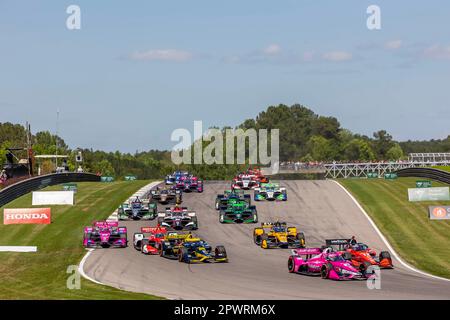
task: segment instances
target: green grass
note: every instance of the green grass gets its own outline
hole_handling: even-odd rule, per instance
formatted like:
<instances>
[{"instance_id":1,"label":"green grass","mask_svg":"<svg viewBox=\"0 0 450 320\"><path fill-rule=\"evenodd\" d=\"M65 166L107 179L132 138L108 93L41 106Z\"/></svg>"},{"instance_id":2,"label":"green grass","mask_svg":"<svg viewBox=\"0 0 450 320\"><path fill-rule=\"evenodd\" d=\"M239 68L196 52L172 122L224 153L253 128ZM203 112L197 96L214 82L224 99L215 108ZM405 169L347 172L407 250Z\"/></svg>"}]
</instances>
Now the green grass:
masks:
<instances>
[{"instance_id":1,"label":"green grass","mask_svg":"<svg viewBox=\"0 0 450 320\"><path fill-rule=\"evenodd\" d=\"M442 170L445 171L450 172L450 166L435 166L431 168Z\"/></svg>"},{"instance_id":2,"label":"green grass","mask_svg":"<svg viewBox=\"0 0 450 320\"><path fill-rule=\"evenodd\" d=\"M408 202L407 188L415 188L415 181L421 179L411 178L400 178L393 181L388 181L380 179L354 179L340 180L338 181L352 193L374 221L400 256L410 264L422 270L438 276L450 278L450 221L444 221L430 220L428 216L428 205L450 205L450 201L432 202ZM433 181L433 187L446 185Z\"/></svg>"},{"instance_id":3,"label":"green grass","mask_svg":"<svg viewBox=\"0 0 450 320\"><path fill-rule=\"evenodd\" d=\"M68 290L66 284L69 275L66 268L71 265L78 265L86 251L82 248L83 227L92 223L92 221L106 219L119 205L140 188L148 183L148 181L134 181L132 182L96 183L78 183L78 191L75 206L52 206L52 223L48 225L3 225L3 209L0 220L0 245L21 245L38 247L38 253L0 253L0 299L156 299L152 296L121 291L111 287L98 285L82 278L80 290ZM5 206L5 208L31 208L31 194L28 194ZM61 190L61 186L54 186L45 190Z\"/></svg>"}]
</instances>

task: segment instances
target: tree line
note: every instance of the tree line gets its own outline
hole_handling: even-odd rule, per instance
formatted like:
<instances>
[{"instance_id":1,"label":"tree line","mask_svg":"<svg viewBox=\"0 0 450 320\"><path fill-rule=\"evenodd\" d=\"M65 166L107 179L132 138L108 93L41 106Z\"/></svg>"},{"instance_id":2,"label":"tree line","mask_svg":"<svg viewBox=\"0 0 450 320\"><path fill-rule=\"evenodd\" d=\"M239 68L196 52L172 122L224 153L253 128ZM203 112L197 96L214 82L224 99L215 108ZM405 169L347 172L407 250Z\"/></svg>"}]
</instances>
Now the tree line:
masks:
<instances>
[{"instance_id":1,"label":"tree line","mask_svg":"<svg viewBox=\"0 0 450 320\"><path fill-rule=\"evenodd\" d=\"M280 161L320 162L337 161L394 161L405 158L409 152L450 152L450 134L446 139L423 141L408 141L398 142L385 130L377 130L371 137L352 132L342 127L337 118L318 115L308 108L297 103L291 106L281 104L276 106L269 106L266 110L259 113L255 118L246 120L236 127L240 129L280 129ZM171 152L166 150L152 150L134 153L108 152L90 149L71 149L62 138L47 131L42 131L32 135L34 154L61 154L68 155L68 165L70 170L76 171L75 157L79 150L83 155L83 167L85 171L113 176L120 178L127 175L134 175L141 179L158 178L177 169L191 171L206 179L218 179L231 178L236 171L244 169L244 165L223 165L219 164L209 165L174 165L171 160ZM4 164L7 147L25 147L26 141L26 130L23 125L7 123L0 123L0 165ZM46 174L54 169L51 160L43 160L41 164L41 170ZM208 146L208 142L203 142L204 146Z\"/></svg>"}]
</instances>

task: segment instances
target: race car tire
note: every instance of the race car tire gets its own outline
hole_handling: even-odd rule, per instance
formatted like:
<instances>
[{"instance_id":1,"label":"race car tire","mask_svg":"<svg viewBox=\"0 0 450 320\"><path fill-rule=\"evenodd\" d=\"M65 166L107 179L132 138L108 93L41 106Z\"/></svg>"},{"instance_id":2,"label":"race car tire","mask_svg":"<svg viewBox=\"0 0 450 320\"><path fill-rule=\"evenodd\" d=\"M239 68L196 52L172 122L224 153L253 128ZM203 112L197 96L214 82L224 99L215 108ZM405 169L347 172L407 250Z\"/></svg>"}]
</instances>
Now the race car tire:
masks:
<instances>
[{"instance_id":1,"label":"race car tire","mask_svg":"<svg viewBox=\"0 0 450 320\"><path fill-rule=\"evenodd\" d=\"M220 209L220 201L216 200L215 205L215 209L218 210Z\"/></svg>"},{"instance_id":2,"label":"race car tire","mask_svg":"<svg viewBox=\"0 0 450 320\"><path fill-rule=\"evenodd\" d=\"M303 232L301 232L296 234L296 239L300 242L300 246L303 248L305 247L306 243L305 236Z\"/></svg>"},{"instance_id":3,"label":"race car tire","mask_svg":"<svg viewBox=\"0 0 450 320\"><path fill-rule=\"evenodd\" d=\"M346 260L351 261L352 259L352 254L349 252L343 252L342 257L345 261Z\"/></svg>"},{"instance_id":4,"label":"race car tire","mask_svg":"<svg viewBox=\"0 0 450 320\"><path fill-rule=\"evenodd\" d=\"M367 273L367 271L372 265L369 262L365 261L362 263L361 263L360 267L360 271L365 277Z\"/></svg>"},{"instance_id":5,"label":"race car tire","mask_svg":"<svg viewBox=\"0 0 450 320\"><path fill-rule=\"evenodd\" d=\"M390 253L386 251L381 251L383 252L380 252L379 256L379 260L381 261L385 259L389 259L390 260L392 259Z\"/></svg>"},{"instance_id":6,"label":"race car tire","mask_svg":"<svg viewBox=\"0 0 450 320\"><path fill-rule=\"evenodd\" d=\"M180 247L179 254L179 262L191 263L190 262L190 260L188 256L188 250L186 248L182 247L181 249Z\"/></svg>"},{"instance_id":7,"label":"race car tire","mask_svg":"<svg viewBox=\"0 0 450 320\"><path fill-rule=\"evenodd\" d=\"M159 250L159 253L160 257L165 257L165 247L164 243L161 243Z\"/></svg>"},{"instance_id":8,"label":"race car tire","mask_svg":"<svg viewBox=\"0 0 450 320\"><path fill-rule=\"evenodd\" d=\"M292 256L290 256L288 260L288 269L289 273L294 273L295 271L295 266L294 257Z\"/></svg>"},{"instance_id":9,"label":"race car tire","mask_svg":"<svg viewBox=\"0 0 450 320\"><path fill-rule=\"evenodd\" d=\"M258 216L256 212L254 212L253 215L253 223L257 223L258 221Z\"/></svg>"},{"instance_id":10,"label":"race car tire","mask_svg":"<svg viewBox=\"0 0 450 320\"><path fill-rule=\"evenodd\" d=\"M260 235L256 235L256 229L254 229L253 237L254 241L255 244L259 246L261 245L261 237Z\"/></svg>"},{"instance_id":11,"label":"race car tire","mask_svg":"<svg viewBox=\"0 0 450 320\"><path fill-rule=\"evenodd\" d=\"M224 223L224 217L225 215L221 212L219 215L219 221L220 223Z\"/></svg>"},{"instance_id":12,"label":"race car tire","mask_svg":"<svg viewBox=\"0 0 450 320\"><path fill-rule=\"evenodd\" d=\"M148 239L144 239L139 242L141 242L140 245L140 249L141 253L145 253L143 251L144 246L148 244L149 243Z\"/></svg>"},{"instance_id":13,"label":"race car tire","mask_svg":"<svg viewBox=\"0 0 450 320\"><path fill-rule=\"evenodd\" d=\"M163 221L165 220L161 217L158 217L157 222L157 224L161 226Z\"/></svg>"},{"instance_id":14,"label":"race car tire","mask_svg":"<svg viewBox=\"0 0 450 320\"><path fill-rule=\"evenodd\" d=\"M225 247L221 245L218 245L215 249L215 256L218 257L223 258L227 258L227 253Z\"/></svg>"},{"instance_id":15,"label":"race car tire","mask_svg":"<svg viewBox=\"0 0 450 320\"><path fill-rule=\"evenodd\" d=\"M197 217L192 217L192 221L195 225L196 226L192 227L192 230L197 230L198 228L198 221Z\"/></svg>"},{"instance_id":16,"label":"race car tire","mask_svg":"<svg viewBox=\"0 0 450 320\"><path fill-rule=\"evenodd\" d=\"M329 274L332 268L332 267L331 263L326 263L328 264L323 265L321 269L321 275L322 279L327 279L329 278Z\"/></svg>"},{"instance_id":17,"label":"race car tire","mask_svg":"<svg viewBox=\"0 0 450 320\"><path fill-rule=\"evenodd\" d=\"M269 247L268 242L268 238L267 234L263 234L262 236L261 234L261 248L266 249L270 248Z\"/></svg>"}]
</instances>

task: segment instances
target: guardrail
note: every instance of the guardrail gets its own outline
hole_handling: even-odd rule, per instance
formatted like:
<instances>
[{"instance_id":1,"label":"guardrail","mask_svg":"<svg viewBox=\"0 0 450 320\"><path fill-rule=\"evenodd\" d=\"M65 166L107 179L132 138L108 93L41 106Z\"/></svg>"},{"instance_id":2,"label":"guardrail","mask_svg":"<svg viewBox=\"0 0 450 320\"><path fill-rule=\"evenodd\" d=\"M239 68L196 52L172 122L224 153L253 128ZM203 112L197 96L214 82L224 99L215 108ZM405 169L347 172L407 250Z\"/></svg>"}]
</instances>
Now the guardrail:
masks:
<instances>
[{"instance_id":1,"label":"guardrail","mask_svg":"<svg viewBox=\"0 0 450 320\"><path fill-rule=\"evenodd\" d=\"M49 186L54 185L71 182L96 182L100 181L100 177L94 174L84 173L61 173L57 174L52 174L41 176L34 177L14 184L4 188L0 192L0 207L1 207L17 198L30 192L38 190Z\"/></svg>"},{"instance_id":2,"label":"guardrail","mask_svg":"<svg viewBox=\"0 0 450 320\"><path fill-rule=\"evenodd\" d=\"M413 177L426 178L439 181L445 183L450 184L450 172L445 171L437 169L429 168L407 168L396 171L398 177Z\"/></svg>"}]
</instances>

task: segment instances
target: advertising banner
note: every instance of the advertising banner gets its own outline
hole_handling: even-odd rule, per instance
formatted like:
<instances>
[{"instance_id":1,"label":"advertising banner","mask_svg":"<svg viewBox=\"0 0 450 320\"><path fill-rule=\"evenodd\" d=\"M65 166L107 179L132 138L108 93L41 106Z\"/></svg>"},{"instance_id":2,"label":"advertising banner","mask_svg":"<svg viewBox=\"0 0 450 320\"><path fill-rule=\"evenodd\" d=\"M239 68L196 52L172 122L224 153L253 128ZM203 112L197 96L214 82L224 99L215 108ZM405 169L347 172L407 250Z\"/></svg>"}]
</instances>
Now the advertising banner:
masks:
<instances>
[{"instance_id":1,"label":"advertising banner","mask_svg":"<svg viewBox=\"0 0 450 320\"><path fill-rule=\"evenodd\" d=\"M114 177L108 176L102 176L101 178L101 182L112 182L114 181Z\"/></svg>"},{"instance_id":2,"label":"advertising banner","mask_svg":"<svg viewBox=\"0 0 450 320\"><path fill-rule=\"evenodd\" d=\"M428 188L432 187L432 182L428 180L419 180L417 181L416 182L416 188Z\"/></svg>"},{"instance_id":3,"label":"advertising banner","mask_svg":"<svg viewBox=\"0 0 450 320\"><path fill-rule=\"evenodd\" d=\"M74 191L40 191L38 192L32 192L32 206L39 205L74 205Z\"/></svg>"},{"instance_id":4,"label":"advertising banner","mask_svg":"<svg viewBox=\"0 0 450 320\"><path fill-rule=\"evenodd\" d=\"M51 208L23 208L21 209L4 209L4 225L15 224L51 224Z\"/></svg>"},{"instance_id":5,"label":"advertising banner","mask_svg":"<svg viewBox=\"0 0 450 320\"><path fill-rule=\"evenodd\" d=\"M368 172L367 174L367 178L371 179L378 178L378 173L374 172Z\"/></svg>"},{"instance_id":6,"label":"advertising banner","mask_svg":"<svg viewBox=\"0 0 450 320\"><path fill-rule=\"evenodd\" d=\"M450 220L450 206L429 206L429 218L432 220Z\"/></svg>"},{"instance_id":7,"label":"advertising banner","mask_svg":"<svg viewBox=\"0 0 450 320\"><path fill-rule=\"evenodd\" d=\"M132 181L137 180L137 177L135 176L126 176L124 177L125 181Z\"/></svg>"},{"instance_id":8,"label":"advertising banner","mask_svg":"<svg viewBox=\"0 0 450 320\"><path fill-rule=\"evenodd\" d=\"M66 191L73 191L75 193L77 192L78 188L77 184L75 183L65 183L67 184L63 184L63 190Z\"/></svg>"},{"instance_id":9,"label":"advertising banner","mask_svg":"<svg viewBox=\"0 0 450 320\"><path fill-rule=\"evenodd\" d=\"M394 180L398 178L398 177L396 173L386 173L384 176L385 179L390 180Z\"/></svg>"},{"instance_id":10,"label":"advertising banner","mask_svg":"<svg viewBox=\"0 0 450 320\"><path fill-rule=\"evenodd\" d=\"M421 201L446 201L450 200L450 196L449 187L433 187L429 188L408 188L408 197L410 202Z\"/></svg>"}]
</instances>

